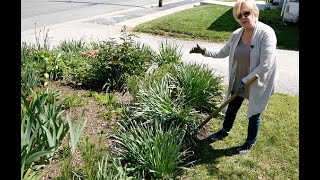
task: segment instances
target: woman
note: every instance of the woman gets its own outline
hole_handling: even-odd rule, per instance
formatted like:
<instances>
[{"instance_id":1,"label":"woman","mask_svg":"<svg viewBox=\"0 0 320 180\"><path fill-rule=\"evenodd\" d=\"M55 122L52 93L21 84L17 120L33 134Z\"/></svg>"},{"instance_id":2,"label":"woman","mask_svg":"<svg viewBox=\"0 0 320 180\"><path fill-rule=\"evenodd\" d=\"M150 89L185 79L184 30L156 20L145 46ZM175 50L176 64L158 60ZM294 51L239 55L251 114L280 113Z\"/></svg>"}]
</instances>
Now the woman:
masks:
<instances>
[{"instance_id":1,"label":"woman","mask_svg":"<svg viewBox=\"0 0 320 180\"><path fill-rule=\"evenodd\" d=\"M248 99L249 101L247 115L249 122L246 142L236 150L239 153L247 153L256 142L261 119L261 114L265 109L270 97L274 93L275 85L276 71L277 67L276 62L276 49L277 39L274 30L269 26L259 21L258 22L259 10L254 0L237 0L233 8L233 15L235 19L242 27L234 31L228 41L220 50L214 51L209 51L197 45L191 49L190 53L200 53L206 57L221 58L229 57L229 83L226 98L227 98L235 92L239 94L233 101L229 103L226 113L222 129L217 132L210 135L208 139L212 142L228 136L232 127L238 111L244 99ZM255 75L258 75L258 79L253 83L247 91L244 91L244 84Z\"/></svg>"}]
</instances>

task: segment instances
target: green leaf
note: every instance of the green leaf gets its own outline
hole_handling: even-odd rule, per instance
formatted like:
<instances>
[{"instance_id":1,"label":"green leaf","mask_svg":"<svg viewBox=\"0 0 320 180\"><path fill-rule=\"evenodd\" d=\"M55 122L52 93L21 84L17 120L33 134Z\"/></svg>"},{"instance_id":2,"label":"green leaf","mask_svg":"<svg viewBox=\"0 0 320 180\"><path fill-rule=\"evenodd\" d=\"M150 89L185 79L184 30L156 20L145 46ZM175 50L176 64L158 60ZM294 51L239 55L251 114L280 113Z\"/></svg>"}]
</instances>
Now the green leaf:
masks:
<instances>
[{"instance_id":1,"label":"green leaf","mask_svg":"<svg viewBox=\"0 0 320 180\"><path fill-rule=\"evenodd\" d=\"M85 120L83 124L78 124L76 128L73 127L73 124L70 118L68 116L67 119L69 125L70 141L71 150L72 154L75 152L77 145L78 142L81 134L84 129L84 128L86 124L87 120Z\"/></svg>"},{"instance_id":2,"label":"green leaf","mask_svg":"<svg viewBox=\"0 0 320 180\"><path fill-rule=\"evenodd\" d=\"M51 149L53 148L49 148L49 149L43 151L37 152L33 154L26 159L25 164L29 165L37 159L41 157L49 154L55 152Z\"/></svg>"},{"instance_id":3,"label":"green leaf","mask_svg":"<svg viewBox=\"0 0 320 180\"><path fill-rule=\"evenodd\" d=\"M44 126L42 126L46 133L47 138L49 145L49 147L51 147L55 148L56 143L54 142L56 142L54 138L48 129Z\"/></svg>"}]
</instances>

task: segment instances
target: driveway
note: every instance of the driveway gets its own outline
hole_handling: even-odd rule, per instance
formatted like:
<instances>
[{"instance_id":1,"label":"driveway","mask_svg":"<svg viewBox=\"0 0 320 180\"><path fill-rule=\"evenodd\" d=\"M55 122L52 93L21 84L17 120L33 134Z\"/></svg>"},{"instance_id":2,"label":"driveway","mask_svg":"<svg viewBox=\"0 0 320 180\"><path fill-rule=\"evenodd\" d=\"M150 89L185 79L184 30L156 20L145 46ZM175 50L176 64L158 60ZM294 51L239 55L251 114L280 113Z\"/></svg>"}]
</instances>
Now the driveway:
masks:
<instances>
[{"instance_id":1,"label":"driveway","mask_svg":"<svg viewBox=\"0 0 320 180\"><path fill-rule=\"evenodd\" d=\"M63 40L70 39L77 40L82 39L90 41L103 40L109 40L110 38L114 38L119 41L121 36L121 29L125 24L129 30L136 25L179 11L189 8L193 8L194 4L189 4L180 6L135 18L124 19L119 22L108 24L98 23L103 19L106 21L124 14L124 13L129 14L130 10L123 12L116 12L82 19L53 25L46 27L52 47L56 45ZM182 57L182 61L186 63L195 63L208 65L208 67L213 69L215 74L224 77L224 82L228 83L228 58L220 59L215 59L196 54L189 54L190 49L197 44L197 43L210 49L214 49L221 48L224 44L210 43L199 41L188 41L172 38L168 38L139 33L136 33L138 37L134 40L147 44L155 50L158 50L160 43L166 41L170 42L181 48ZM277 52L278 74L278 78L276 82L276 93L283 93L293 95L299 95L299 51L294 51L278 49ZM29 30L21 33L21 42L35 43L35 30ZM42 31L45 29L37 29L37 32ZM44 36L40 37L40 43Z\"/></svg>"}]
</instances>

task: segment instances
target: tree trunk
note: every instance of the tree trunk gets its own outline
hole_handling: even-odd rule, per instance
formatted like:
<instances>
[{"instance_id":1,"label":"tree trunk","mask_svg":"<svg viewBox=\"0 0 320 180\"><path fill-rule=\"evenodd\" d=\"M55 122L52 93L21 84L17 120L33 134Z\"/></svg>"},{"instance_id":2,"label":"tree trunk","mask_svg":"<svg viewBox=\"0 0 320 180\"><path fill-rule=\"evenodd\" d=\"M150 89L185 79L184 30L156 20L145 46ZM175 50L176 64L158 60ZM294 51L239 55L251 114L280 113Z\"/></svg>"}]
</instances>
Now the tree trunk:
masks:
<instances>
[{"instance_id":1,"label":"tree trunk","mask_svg":"<svg viewBox=\"0 0 320 180\"><path fill-rule=\"evenodd\" d=\"M159 0L159 7L162 7L162 1L164 0Z\"/></svg>"}]
</instances>

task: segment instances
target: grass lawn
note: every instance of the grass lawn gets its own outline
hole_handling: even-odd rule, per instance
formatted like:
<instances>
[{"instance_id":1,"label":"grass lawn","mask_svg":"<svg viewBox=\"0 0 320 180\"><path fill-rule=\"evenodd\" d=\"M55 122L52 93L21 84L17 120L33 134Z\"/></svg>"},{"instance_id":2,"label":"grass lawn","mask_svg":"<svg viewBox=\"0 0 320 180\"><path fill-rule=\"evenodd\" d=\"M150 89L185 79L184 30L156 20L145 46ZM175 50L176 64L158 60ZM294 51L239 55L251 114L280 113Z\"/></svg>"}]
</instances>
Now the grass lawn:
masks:
<instances>
[{"instance_id":1,"label":"grass lawn","mask_svg":"<svg viewBox=\"0 0 320 180\"><path fill-rule=\"evenodd\" d=\"M185 10L166 16L139 25L134 28L133 31L138 32L150 33L151 34L167 36L171 36L188 40L201 40L219 43L227 41L233 31L241 26L234 20L232 13L232 8L227 6L215 5L206 5ZM268 24L275 30L278 40L278 48L293 50L299 50L299 30L297 25L290 25L283 23L280 14L281 10L266 10L260 12L260 18L259 20Z\"/></svg>"},{"instance_id":2,"label":"grass lawn","mask_svg":"<svg viewBox=\"0 0 320 180\"><path fill-rule=\"evenodd\" d=\"M193 179L205 179L209 180L214 179L299 179L299 124L298 120L299 110L299 101L297 96L292 96L281 94L276 94L271 97L268 107L263 114L257 144L253 147L249 153L244 155L234 154L235 149L245 141L248 122L246 117L247 105L241 107L233 128L230 135L222 141L218 141L211 144L203 142L197 156L200 160L195 165L192 171L187 172L187 176ZM217 118L210 121L212 129L215 132L221 128L223 120L222 118Z\"/></svg>"}]
</instances>

